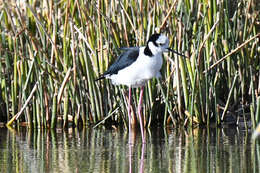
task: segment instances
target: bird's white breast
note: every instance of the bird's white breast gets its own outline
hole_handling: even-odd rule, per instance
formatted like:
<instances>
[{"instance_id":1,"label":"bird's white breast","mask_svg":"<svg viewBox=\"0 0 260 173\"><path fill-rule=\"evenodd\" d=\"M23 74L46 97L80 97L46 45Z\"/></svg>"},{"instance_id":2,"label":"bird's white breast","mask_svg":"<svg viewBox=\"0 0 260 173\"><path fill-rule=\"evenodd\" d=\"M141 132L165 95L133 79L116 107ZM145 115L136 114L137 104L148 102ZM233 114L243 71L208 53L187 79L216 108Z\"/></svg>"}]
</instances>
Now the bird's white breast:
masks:
<instances>
[{"instance_id":1,"label":"bird's white breast","mask_svg":"<svg viewBox=\"0 0 260 173\"><path fill-rule=\"evenodd\" d=\"M144 52L144 46L140 48L139 56L136 61L129 66L123 69L118 71L118 74L115 74L108 77L112 80L113 84L119 85L120 84L127 85L133 87L137 87L142 86L150 79L154 77L159 77L161 76L160 71L163 62L162 57L162 53L159 53L154 56L150 57L145 55Z\"/></svg>"}]
</instances>

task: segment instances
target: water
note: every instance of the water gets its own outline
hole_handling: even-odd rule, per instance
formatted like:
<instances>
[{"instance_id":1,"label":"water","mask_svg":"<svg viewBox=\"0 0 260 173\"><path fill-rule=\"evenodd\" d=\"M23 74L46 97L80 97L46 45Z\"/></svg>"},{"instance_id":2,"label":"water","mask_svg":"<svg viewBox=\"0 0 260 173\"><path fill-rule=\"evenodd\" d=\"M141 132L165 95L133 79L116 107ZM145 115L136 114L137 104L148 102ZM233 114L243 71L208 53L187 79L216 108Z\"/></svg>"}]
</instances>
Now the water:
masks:
<instances>
[{"instance_id":1,"label":"water","mask_svg":"<svg viewBox=\"0 0 260 173\"><path fill-rule=\"evenodd\" d=\"M25 128L20 128L19 130L0 128L0 172L77 172L113 172L159 172L195 173L214 172L218 173L233 172L237 173L256 172L260 171L260 141L252 141L250 132L236 128L208 129L196 129L187 131L179 129L170 129L156 128L146 132L146 136L147 142L142 145L140 132L132 132L130 138L126 131L122 130L118 130L90 129L84 128L80 130L76 129L70 129L66 131L60 130L55 131L38 129L34 130L29 130Z\"/></svg>"}]
</instances>

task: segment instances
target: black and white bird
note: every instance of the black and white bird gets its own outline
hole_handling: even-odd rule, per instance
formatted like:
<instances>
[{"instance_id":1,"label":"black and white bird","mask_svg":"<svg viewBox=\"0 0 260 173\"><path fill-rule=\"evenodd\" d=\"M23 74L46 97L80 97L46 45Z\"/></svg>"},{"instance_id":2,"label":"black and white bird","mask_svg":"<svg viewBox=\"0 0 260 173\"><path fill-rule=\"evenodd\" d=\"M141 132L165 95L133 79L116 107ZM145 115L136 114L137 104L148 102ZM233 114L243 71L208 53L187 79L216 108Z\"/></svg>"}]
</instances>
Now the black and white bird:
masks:
<instances>
[{"instance_id":1,"label":"black and white bird","mask_svg":"<svg viewBox=\"0 0 260 173\"><path fill-rule=\"evenodd\" d=\"M162 55L163 52L171 51L179 55L185 56L169 48L169 39L165 35L156 33L152 35L147 42L146 46L138 47L120 48L124 51L110 67L96 80L107 78L111 80L114 85L127 85L129 88L128 110L129 124L129 130L131 127L131 108L130 110L131 102L131 88L141 87L138 108L138 113L140 124L142 139L144 143L144 134L142 118L141 114L142 102L144 87L147 81L155 77L160 79L161 75L160 69L161 70L163 62Z\"/></svg>"}]
</instances>

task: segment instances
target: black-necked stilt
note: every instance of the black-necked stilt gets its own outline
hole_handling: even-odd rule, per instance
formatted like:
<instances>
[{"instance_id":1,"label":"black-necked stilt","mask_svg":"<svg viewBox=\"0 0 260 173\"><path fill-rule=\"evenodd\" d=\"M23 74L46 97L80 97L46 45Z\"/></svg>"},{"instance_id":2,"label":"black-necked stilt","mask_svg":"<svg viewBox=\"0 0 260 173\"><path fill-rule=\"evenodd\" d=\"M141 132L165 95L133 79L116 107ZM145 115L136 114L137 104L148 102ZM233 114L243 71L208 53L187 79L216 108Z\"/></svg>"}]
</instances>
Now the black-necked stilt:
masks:
<instances>
[{"instance_id":1,"label":"black-necked stilt","mask_svg":"<svg viewBox=\"0 0 260 173\"><path fill-rule=\"evenodd\" d=\"M113 84L118 85L122 84L123 85L127 85L129 88L128 111L129 123L129 130L131 127L131 107L130 109L131 101L131 88L141 87L139 102L138 107L138 113L140 124L142 139L145 143L143 125L141 113L141 109L142 101L144 86L148 80L154 77L158 78L162 76L160 72L163 62L162 57L162 53L167 51L171 51L179 55L185 56L169 48L169 39L165 35L156 33L151 36L148 41L146 45L147 46L139 47L122 48L124 51L117 59L108 69L108 70L97 79L98 80L105 78L111 79Z\"/></svg>"}]
</instances>

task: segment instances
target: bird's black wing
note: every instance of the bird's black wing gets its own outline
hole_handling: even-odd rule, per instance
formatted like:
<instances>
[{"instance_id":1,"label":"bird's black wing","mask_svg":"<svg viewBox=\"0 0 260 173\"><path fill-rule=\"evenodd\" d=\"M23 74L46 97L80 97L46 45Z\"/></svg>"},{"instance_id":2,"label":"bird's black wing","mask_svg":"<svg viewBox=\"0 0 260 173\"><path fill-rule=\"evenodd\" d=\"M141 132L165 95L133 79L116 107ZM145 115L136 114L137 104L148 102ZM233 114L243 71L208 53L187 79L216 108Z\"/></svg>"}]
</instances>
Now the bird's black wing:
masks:
<instances>
[{"instance_id":1,"label":"bird's black wing","mask_svg":"<svg viewBox=\"0 0 260 173\"><path fill-rule=\"evenodd\" d=\"M111 74L109 75L116 74L117 74L119 70L120 70L130 65L135 61L139 55L139 48L137 47L131 47L129 48L121 48L121 50L125 50L117 59L108 69L104 74L104 75Z\"/></svg>"},{"instance_id":2,"label":"bird's black wing","mask_svg":"<svg viewBox=\"0 0 260 173\"><path fill-rule=\"evenodd\" d=\"M95 80L103 79L107 75L117 74L119 70L120 70L132 64L136 60L139 55L139 47L131 47L127 48L126 47L122 48L119 48L124 51L117 59L108 69L102 76Z\"/></svg>"}]
</instances>

